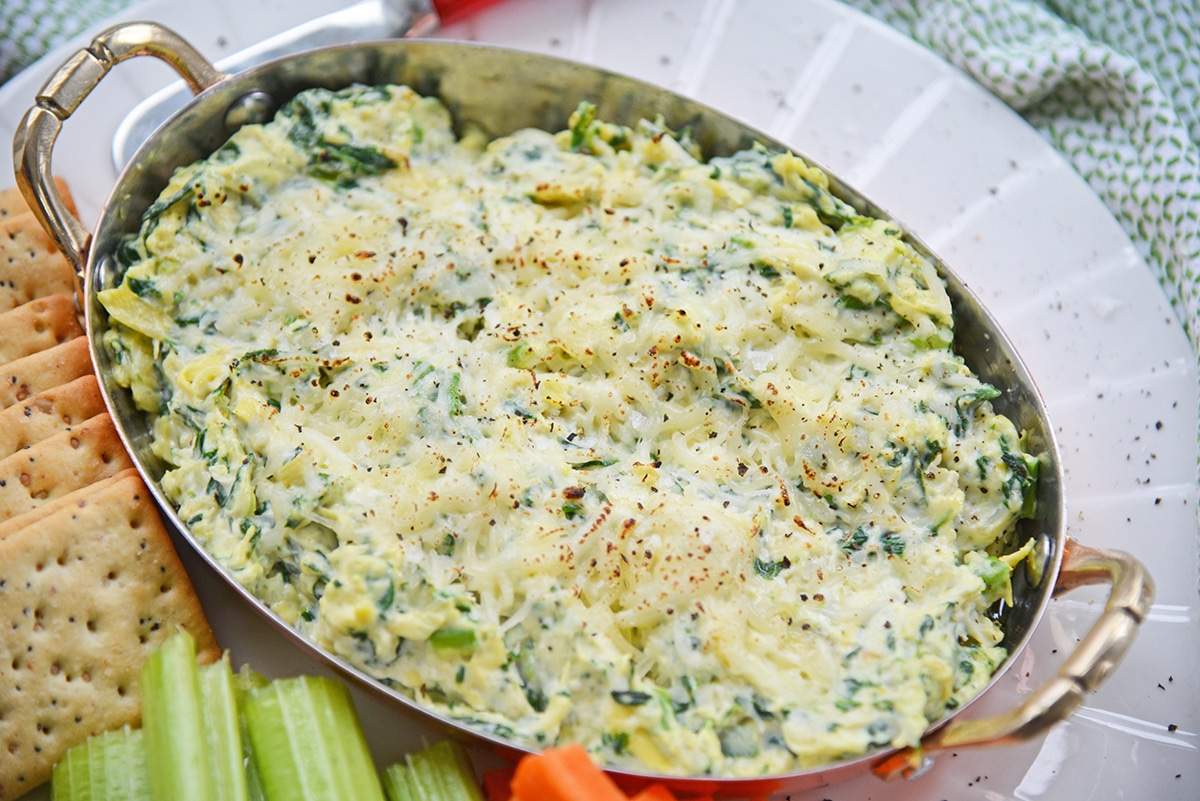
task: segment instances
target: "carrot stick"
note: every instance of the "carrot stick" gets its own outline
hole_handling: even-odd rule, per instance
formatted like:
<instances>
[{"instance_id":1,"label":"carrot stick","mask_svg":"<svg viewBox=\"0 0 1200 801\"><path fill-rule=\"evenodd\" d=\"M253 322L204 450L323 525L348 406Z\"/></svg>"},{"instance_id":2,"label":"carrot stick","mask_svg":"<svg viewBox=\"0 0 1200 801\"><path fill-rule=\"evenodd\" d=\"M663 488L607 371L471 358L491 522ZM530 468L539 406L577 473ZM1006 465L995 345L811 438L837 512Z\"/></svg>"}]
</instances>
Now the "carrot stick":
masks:
<instances>
[{"instance_id":1,"label":"carrot stick","mask_svg":"<svg viewBox=\"0 0 1200 801\"><path fill-rule=\"evenodd\" d=\"M524 757L517 766L511 785L513 794L523 799L535 799L539 801L628 801L628 797L619 788L591 759L581 746L573 744L566 746L547 749L537 755Z\"/></svg>"},{"instance_id":2,"label":"carrot stick","mask_svg":"<svg viewBox=\"0 0 1200 801\"><path fill-rule=\"evenodd\" d=\"M664 785L660 783L654 783L642 789L635 795L631 797L631 801L676 801L675 795Z\"/></svg>"},{"instance_id":3,"label":"carrot stick","mask_svg":"<svg viewBox=\"0 0 1200 801\"><path fill-rule=\"evenodd\" d=\"M488 801L509 801L513 798L511 784L516 768L496 768L485 771L482 775L482 784L485 797Z\"/></svg>"}]
</instances>

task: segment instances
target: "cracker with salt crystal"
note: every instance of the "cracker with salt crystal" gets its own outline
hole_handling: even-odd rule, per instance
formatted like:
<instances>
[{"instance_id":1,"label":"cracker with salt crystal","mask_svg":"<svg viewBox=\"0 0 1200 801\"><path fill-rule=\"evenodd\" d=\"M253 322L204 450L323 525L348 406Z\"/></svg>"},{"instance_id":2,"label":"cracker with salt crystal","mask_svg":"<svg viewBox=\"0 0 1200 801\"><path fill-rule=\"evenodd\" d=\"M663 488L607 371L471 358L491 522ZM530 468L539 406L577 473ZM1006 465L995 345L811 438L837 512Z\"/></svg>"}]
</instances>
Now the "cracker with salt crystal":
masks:
<instances>
[{"instance_id":1,"label":"cracker with salt crystal","mask_svg":"<svg viewBox=\"0 0 1200 801\"><path fill-rule=\"evenodd\" d=\"M23 194L18 187L13 186L0 190L0 221L10 217L31 211ZM54 181L65 206L72 215L78 216L76 204L66 181L59 177L55 177Z\"/></svg>"},{"instance_id":2,"label":"cracker with salt crystal","mask_svg":"<svg viewBox=\"0 0 1200 801\"><path fill-rule=\"evenodd\" d=\"M109 414L104 412L0 460L0 520L5 520L42 505L74 490L108 477L134 465L119 437Z\"/></svg>"},{"instance_id":3,"label":"cracker with salt crystal","mask_svg":"<svg viewBox=\"0 0 1200 801\"><path fill-rule=\"evenodd\" d=\"M74 504L82 507L97 493L116 483L123 481L132 475L138 475L137 467L122 470L111 476L74 490L14 517L0 521L0 541L24 528L35 524L65 506Z\"/></svg>"},{"instance_id":4,"label":"cracker with salt crystal","mask_svg":"<svg viewBox=\"0 0 1200 801\"><path fill-rule=\"evenodd\" d=\"M25 212L0 221L0 312L14 308L37 298L59 293L74 294L76 290L74 269L63 255L35 217L32 212Z\"/></svg>"},{"instance_id":5,"label":"cracker with salt crystal","mask_svg":"<svg viewBox=\"0 0 1200 801\"><path fill-rule=\"evenodd\" d=\"M0 801L10 801L49 779L53 764L71 747L92 734L140 721L139 678L144 659L178 626L194 635L202 663L214 661L222 653L150 494L136 473L58 504L52 512L0 540L0 678Z\"/></svg>"},{"instance_id":6,"label":"cracker with salt crystal","mask_svg":"<svg viewBox=\"0 0 1200 801\"><path fill-rule=\"evenodd\" d=\"M8 311L0 312L0 363L9 362L54 346L83 334L73 294L59 293L30 301Z\"/></svg>"},{"instance_id":7,"label":"cracker with salt crystal","mask_svg":"<svg viewBox=\"0 0 1200 801\"><path fill-rule=\"evenodd\" d=\"M68 382L93 372L87 337L80 336L53 347L4 364L0 364L0 411L21 402L45 390Z\"/></svg>"},{"instance_id":8,"label":"cracker with salt crystal","mask_svg":"<svg viewBox=\"0 0 1200 801\"><path fill-rule=\"evenodd\" d=\"M93 373L66 383L43 391L23 401L0 411L0 460L20 450L106 411L98 381Z\"/></svg>"}]
</instances>

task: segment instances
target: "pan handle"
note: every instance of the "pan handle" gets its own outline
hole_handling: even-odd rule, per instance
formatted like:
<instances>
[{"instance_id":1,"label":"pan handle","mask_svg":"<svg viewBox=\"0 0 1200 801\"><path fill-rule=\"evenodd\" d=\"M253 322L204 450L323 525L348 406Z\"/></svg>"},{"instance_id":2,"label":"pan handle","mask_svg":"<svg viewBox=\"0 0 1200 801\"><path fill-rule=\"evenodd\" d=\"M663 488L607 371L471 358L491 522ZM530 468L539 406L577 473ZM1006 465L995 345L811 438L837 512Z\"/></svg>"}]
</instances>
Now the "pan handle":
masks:
<instances>
[{"instance_id":1,"label":"pan handle","mask_svg":"<svg viewBox=\"0 0 1200 801\"><path fill-rule=\"evenodd\" d=\"M34 106L27 111L17 127L13 147L14 166L17 182L31 209L74 267L78 278L82 278L91 235L68 210L52 178L52 149L63 124L116 64L135 56L150 55L167 62L182 76L194 93L198 93L226 77L180 36L164 26L148 22L133 22L114 26L97 35L89 46L77 52L59 67L38 92Z\"/></svg>"},{"instance_id":2,"label":"pan handle","mask_svg":"<svg viewBox=\"0 0 1200 801\"><path fill-rule=\"evenodd\" d=\"M899 750L876 765L873 771L882 778L913 778L930 765L929 752L950 748L1019 742L1036 736L1070 715L1084 700L1087 692L1096 690L1121 661L1149 610L1154 594L1153 582L1141 563L1125 552L1086 547L1068 538L1065 544L1061 570L1053 591L1055 596L1084 585L1108 582L1112 587L1104 612L1059 669L1057 676L1036 690L1017 708L1001 715L977 720L953 720L925 737L919 746Z\"/></svg>"}]
</instances>

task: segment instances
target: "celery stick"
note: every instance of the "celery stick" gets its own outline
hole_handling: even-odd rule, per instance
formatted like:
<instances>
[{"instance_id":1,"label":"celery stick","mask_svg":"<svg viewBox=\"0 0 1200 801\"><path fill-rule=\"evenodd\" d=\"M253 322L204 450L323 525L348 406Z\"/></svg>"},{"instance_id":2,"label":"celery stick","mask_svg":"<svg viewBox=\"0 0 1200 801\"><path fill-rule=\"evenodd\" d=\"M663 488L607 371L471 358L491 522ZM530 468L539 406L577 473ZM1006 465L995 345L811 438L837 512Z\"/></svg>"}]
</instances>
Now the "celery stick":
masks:
<instances>
[{"instance_id":1,"label":"celery stick","mask_svg":"<svg viewBox=\"0 0 1200 801\"><path fill-rule=\"evenodd\" d=\"M247 801L248 797L244 763L246 755L243 743L237 693L228 653L224 653L221 660L199 668L198 675L201 696L204 701L203 713L210 768L216 788L213 798L231 801Z\"/></svg>"},{"instance_id":2,"label":"celery stick","mask_svg":"<svg viewBox=\"0 0 1200 801\"><path fill-rule=\"evenodd\" d=\"M215 663L202 685L201 672L196 663L195 644L190 634L181 630L169 636L147 659L141 674L142 712L150 790L155 798L187 801L247 801L241 745L228 656ZM205 697L205 692L216 693L214 698Z\"/></svg>"},{"instance_id":3,"label":"celery stick","mask_svg":"<svg viewBox=\"0 0 1200 801\"><path fill-rule=\"evenodd\" d=\"M322 677L301 676L274 681L247 693L243 708L255 760L267 801L384 801L383 790L348 690L337 680Z\"/></svg>"},{"instance_id":4,"label":"celery stick","mask_svg":"<svg viewBox=\"0 0 1200 801\"><path fill-rule=\"evenodd\" d=\"M483 801L483 795L473 767L465 750L456 741L444 740L411 757L411 764L419 777L425 777L421 784L436 782L441 789L443 799L459 801Z\"/></svg>"},{"instance_id":5,"label":"celery stick","mask_svg":"<svg viewBox=\"0 0 1200 801\"><path fill-rule=\"evenodd\" d=\"M143 717L151 789L155 798L206 798L212 794L211 778L204 761L203 733L200 691L197 677L194 639L190 635L177 633L170 637L148 657L141 674ZM192 788L198 788L198 794L191 797Z\"/></svg>"},{"instance_id":6,"label":"celery stick","mask_svg":"<svg viewBox=\"0 0 1200 801\"><path fill-rule=\"evenodd\" d=\"M151 797L148 786L143 731L126 726L90 737L82 743L69 749L53 770L51 784L51 801L150 801Z\"/></svg>"},{"instance_id":7,"label":"celery stick","mask_svg":"<svg viewBox=\"0 0 1200 801\"><path fill-rule=\"evenodd\" d=\"M412 772L406 763L396 763L391 765L384 771L382 779L384 790L388 801L422 801L422 797L412 778Z\"/></svg>"},{"instance_id":8,"label":"celery stick","mask_svg":"<svg viewBox=\"0 0 1200 801\"><path fill-rule=\"evenodd\" d=\"M245 714L241 713L239 717L240 731L242 739L246 782L249 801L265 801L265 795L262 785L262 779L254 759ZM268 679L260 673L250 670L248 666L244 666L235 677L239 710L244 709L246 696L249 692L266 686Z\"/></svg>"},{"instance_id":9,"label":"celery stick","mask_svg":"<svg viewBox=\"0 0 1200 801\"><path fill-rule=\"evenodd\" d=\"M384 785L390 801L483 801L482 791L466 751L456 741L444 740L417 753L407 755L404 764L393 764L384 772Z\"/></svg>"}]
</instances>

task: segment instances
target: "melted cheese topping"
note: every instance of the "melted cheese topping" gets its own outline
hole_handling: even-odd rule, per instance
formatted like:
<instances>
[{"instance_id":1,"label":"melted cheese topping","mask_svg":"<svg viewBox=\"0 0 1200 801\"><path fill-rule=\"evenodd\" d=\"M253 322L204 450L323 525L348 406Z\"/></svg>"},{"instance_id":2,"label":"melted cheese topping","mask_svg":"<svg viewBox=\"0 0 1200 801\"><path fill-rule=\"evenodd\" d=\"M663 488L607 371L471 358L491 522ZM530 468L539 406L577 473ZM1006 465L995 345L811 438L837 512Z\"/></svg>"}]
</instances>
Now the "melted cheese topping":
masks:
<instances>
[{"instance_id":1,"label":"melted cheese topping","mask_svg":"<svg viewBox=\"0 0 1200 801\"><path fill-rule=\"evenodd\" d=\"M755 149L702 163L690 141L647 121L633 130L596 121L585 104L564 133L525 130L489 143L473 133L456 139L445 107L399 86L301 94L270 125L245 127L209 160L180 170L124 249L124 283L100 294L114 324L106 338L120 379L154 420L155 452L170 466L161 483L198 540L238 580L308 638L439 713L534 746L579 741L606 763L666 773L756 776L820 764L882 745L914 745L930 723L979 692L1005 654L989 606L1008 591L1010 562L996 557L1032 492L1036 462L1022 452L1017 431L987 403L998 392L975 378L951 348L951 305L934 269L888 222L863 218L828 192L826 176L794 156Z\"/></svg>"}]
</instances>

